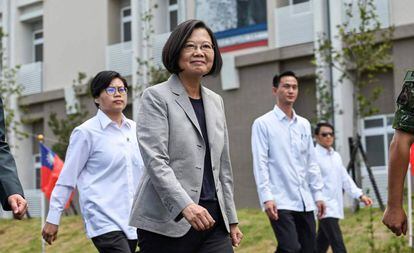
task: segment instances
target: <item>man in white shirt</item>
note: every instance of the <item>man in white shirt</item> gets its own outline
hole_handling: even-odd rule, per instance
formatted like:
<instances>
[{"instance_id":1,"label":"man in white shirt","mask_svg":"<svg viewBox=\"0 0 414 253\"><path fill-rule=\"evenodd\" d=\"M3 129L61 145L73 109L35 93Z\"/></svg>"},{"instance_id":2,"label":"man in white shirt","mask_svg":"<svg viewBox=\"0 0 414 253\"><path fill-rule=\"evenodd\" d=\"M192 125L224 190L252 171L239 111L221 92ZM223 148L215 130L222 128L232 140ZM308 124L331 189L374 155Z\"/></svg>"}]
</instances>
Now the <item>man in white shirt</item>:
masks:
<instances>
[{"instance_id":1,"label":"man in white shirt","mask_svg":"<svg viewBox=\"0 0 414 253\"><path fill-rule=\"evenodd\" d=\"M100 253L134 253L137 245L137 236L136 229L128 225L134 195L143 170L143 163L137 141L135 122L125 117L122 112L127 104L127 82L115 71L102 71L95 76L91 83L91 93L98 108L97 114L73 130L67 152L64 166L51 196L48 216L42 234L44 240L50 244L57 238L58 228L61 214L72 191L77 187L79 194L80 205L87 235L92 241Z\"/></svg>"},{"instance_id":2,"label":"man in white shirt","mask_svg":"<svg viewBox=\"0 0 414 253\"><path fill-rule=\"evenodd\" d=\"M273 110L256 119L252 127L252 148L254 172L260 203L268 216L278 242L277 253L288 252L313 252L315 248L316 226L314 217L315 203L318 210L318 217L323 217L325 206L322 196L323 184L319 168L316 161L311 129L309 121L295 113L293 105L298 95L298 80L291 70L274 77L272 92L276 99L276 104Z\"/></svg>"},{"instance_id":3,"label":"man in white shirt","mask_svg":"<svg viewBox=\"0 0 414 253\"><path fill-rule=\"evenodd\" d=\"M343 204L343 190L352 197L361 201L367 206L372 205L372 200L364 194L360 188L358 188L344 167L340 155L333 149L334 137L334 127L328 123L321 122L316 125L315 132L315 137L317 141L316 148L316 157L321 170L322 177L324 182L323 193L325 198L326 210L326 215L320 219L317 235L317 253L326 253L330 245L334 253L345 253L346 249L343 240L339 224L339 219L344 219Z\"/></svg>"}]
</instances>

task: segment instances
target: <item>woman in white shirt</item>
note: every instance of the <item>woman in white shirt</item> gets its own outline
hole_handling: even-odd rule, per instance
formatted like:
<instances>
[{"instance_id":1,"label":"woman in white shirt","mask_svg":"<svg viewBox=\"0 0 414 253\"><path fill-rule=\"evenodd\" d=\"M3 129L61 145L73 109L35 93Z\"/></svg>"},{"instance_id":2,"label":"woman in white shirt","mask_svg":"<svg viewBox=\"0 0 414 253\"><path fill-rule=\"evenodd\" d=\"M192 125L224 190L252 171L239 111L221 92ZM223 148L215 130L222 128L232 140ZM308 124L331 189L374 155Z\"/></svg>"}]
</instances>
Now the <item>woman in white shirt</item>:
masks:
<instances>
[{"instance_id":1,"label":"woman in white shirt","mask_svg":"<svg viewBox=\"0 0 414 253\"><path fill-rule=\"evenodd\" d=\"M122 112L127 104L128 85L125 79L118 73L114 71L102 71L95 76L91 83L90 90L98 110L97 114L93 117L74 129L71 135L64 166L51 196L49 212L42 233L44 240L50 244L57 238L58 228L61 214L72 191L77 187L79 194L79 201L87 236L91 239L99 252L135 252L137 241L137 237L135 228L128 226L128 221L134 194L143 170L143 164L136 138L136 125L134 121L126 118Z\"/></svg>"}]
</instances>

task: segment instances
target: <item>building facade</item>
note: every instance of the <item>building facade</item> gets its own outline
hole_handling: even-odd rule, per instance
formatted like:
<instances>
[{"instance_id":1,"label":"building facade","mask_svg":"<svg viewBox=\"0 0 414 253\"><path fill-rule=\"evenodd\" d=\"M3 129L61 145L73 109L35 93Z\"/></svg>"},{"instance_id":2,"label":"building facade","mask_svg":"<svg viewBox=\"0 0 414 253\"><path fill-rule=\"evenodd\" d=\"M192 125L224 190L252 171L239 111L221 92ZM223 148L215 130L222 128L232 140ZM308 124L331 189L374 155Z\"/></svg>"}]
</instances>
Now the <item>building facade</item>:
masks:
<instances>
[{"instance_id":1,"label":"building facade","mask_svg":"<svg viewBox=\"0 0 414 253\"><path fill-rule=\"evenodd\" d=\"M68 107L79 100L73 93L78 93L92 116L96 111L93 102L85 96L85 86L79 91L73 91L73 81L80 71L90 78L99 71L105 69L116 70L126 77L129 83L136 85L149 82L146 73L149 67L140 65L138 60L150 62L152 67L161 64L161 49L169 33L179 22L194 18L203 20L215 31L223 58L223 69L221 75L206 79L205 85L221 95L225 103L235 181L235 196L238 207L259 207L253 175L250 140L251 128L254 119L272 109L275 103L271 93L273 74L292 69L299 75L300 91L295 108L297 113L309 119L315 118L317 107L317 89L315 79L316 69L311 62L314 57L315 42L320 33L329 30L335 35L335 25L344 21L343 1L285 0L92 0L85 1L77 0L50 1L34 0L0 0L1 26L8 36L4 37L8 66L20 65L17 80L25 89L14 105L20 119L24 119L23 131L28 133L30 137L21 139L12 134L8 136L16 158L20 177L28 198L32 213L36 216L40 207L38 146L35 134L44 133L46 145L51 146L57 140L47 123L52 111L63 117L72 112ZM384 91L375 103L379 110L377 115L360 120L362 141L385 202L386 199L386 172L388 156L388 148L393 132L391 125L396 99L402 86L402 81L406 70L414 67L414 17L410 12L414 7L414 2L407 0L396 1L375 0L382 27L395 26L393 41L392 60L394 67L377 78ZM336 147L347 164L349 158L348 137L352 136L352 85L337 85L339 74L333 71L333 98L337 109L334 118L337 138ZM133 91L126 114L136 120L136 111L139 101L139 92ZM363 169L363 188L371 188L367 177Z\"/></svg>"}]
</instances>

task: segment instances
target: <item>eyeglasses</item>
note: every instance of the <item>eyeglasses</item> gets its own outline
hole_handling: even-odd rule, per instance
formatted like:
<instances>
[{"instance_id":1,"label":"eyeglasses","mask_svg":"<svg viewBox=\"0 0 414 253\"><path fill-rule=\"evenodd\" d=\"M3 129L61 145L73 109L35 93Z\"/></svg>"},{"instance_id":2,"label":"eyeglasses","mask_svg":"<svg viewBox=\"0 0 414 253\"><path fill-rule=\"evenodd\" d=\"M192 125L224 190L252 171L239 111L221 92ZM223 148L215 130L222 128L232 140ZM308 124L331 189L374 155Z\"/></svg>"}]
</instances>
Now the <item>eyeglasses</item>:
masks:
<instances>
[{"instance_id":1,"label":"eyeglasses","mask_svg":"<svg viewBox=\"0 0 414 253\"><path fill-rule=\"evenodd\" d=\"M198 45L194 43L186 43L183 48L184 51L187 52L196 52L199 47L202 52L208 53L212 52L215 46L208 42L203 42L202 44Z\"/></svg>"},{"instance_id":2,"label":"eyeglasses","mask_svg":"<svg viewBox=\"0 0 414 253\"><path fill-rule=\"evenodd\" d=\"M114 87L110 86L110 87L105 88L106 93L109 95L115 95L117 90L119 93L120 94L126 94L128 90L127 87Z\"/></svg>"},{"instance_id":3,"label":"eyeglasses","mask_svg":"<svg viewBox=\"0 0 414 253\"><path fill-rule=\"evenodd\" d=\"M323 137L325 137L329 136L334 137L334 133L332 132L326 132L319 134Z\"/></svg>"}]
</instances>

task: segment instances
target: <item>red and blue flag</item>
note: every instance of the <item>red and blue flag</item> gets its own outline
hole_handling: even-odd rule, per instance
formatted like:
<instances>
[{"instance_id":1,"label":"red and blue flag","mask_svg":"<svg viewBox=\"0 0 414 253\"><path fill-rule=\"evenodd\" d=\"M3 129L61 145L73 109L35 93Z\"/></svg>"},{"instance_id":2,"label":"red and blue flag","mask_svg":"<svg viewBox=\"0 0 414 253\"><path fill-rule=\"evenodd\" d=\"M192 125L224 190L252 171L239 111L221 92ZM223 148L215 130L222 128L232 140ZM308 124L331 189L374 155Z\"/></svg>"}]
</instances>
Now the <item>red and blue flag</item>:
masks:
<instances>
[{"instance_id":1,"label":"red and blue flag","mask_svg":"<svg viewBox=\"0 0 414 253\"><path fill-rule=\"evenodd\" d=\"M56 154L49 148L44 145L45 144L40 143L41 157L41 189L44 193L47 198L50 199L53 189L58 179L64 164L57 154ZM73 192L66 206L67 208L72 198Z\"/></svg>"}]
</instances>

